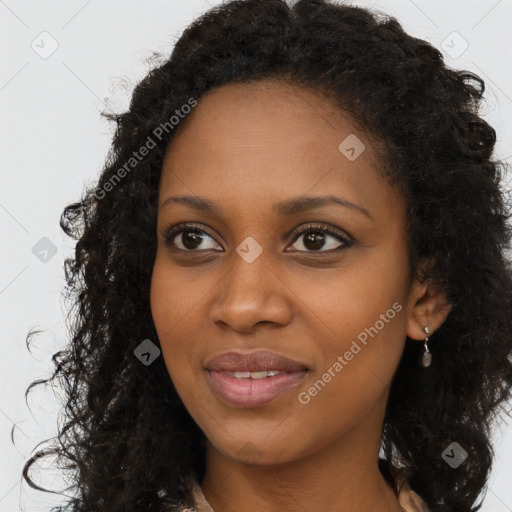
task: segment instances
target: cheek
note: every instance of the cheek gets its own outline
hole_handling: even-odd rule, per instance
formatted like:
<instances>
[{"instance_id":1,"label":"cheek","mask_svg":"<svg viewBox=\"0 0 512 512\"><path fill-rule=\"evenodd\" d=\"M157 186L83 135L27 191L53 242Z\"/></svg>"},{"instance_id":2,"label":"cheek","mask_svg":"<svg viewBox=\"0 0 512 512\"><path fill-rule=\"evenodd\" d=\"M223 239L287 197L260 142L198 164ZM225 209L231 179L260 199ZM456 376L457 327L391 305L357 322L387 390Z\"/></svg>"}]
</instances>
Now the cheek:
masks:
<instances>
[{"instance_id":1,"label":"cheek","mask_svg":"<svg viewBox=\"0 0 512 512\"><path fill-rule=\"evenodd\" d=\"M327 342L321 343L324 360L316 376L317 387L305 389L304 402L310 399L311 417L322 416L322 409L327 403L336 404L337 410L362 413L388 386L397 367L404 347L407 326L406 303L408 287L408 268L404 250L396 251L368 252L368 258L361 258L337 280L326 281L323 294L311 294L311 306L323 320L324 332L328 332Z\"/></svg>"},{"instance_id":2,"label":"cheek","mask_svg":"<svg viewBox=\"0 0 512 512\"><path fill-rule=\"evenodd\" d=\"M152 317L160 340L162 344L165 339L165 333L171 330L172 326L176 321L177 317L172 298L176 296L175 284L170 285L172 282L162 263L160 263L161 259L157 257L153 270L151 283L150 296L150 304Z\"/></svg>"},{"instance_id":3,"label":"cheek","mask_svg":"<svg viewBox=\"0 0 512 512\"><path fill-rule=\"evenodd\" d=\"M167 339L172 339L176 332L186 330L186 326L197 325L197 311L204 302L212 285L211 281L200 276L190 279L189 274L173 264L164 249L159 248L153 269L150 294L150 301L152 316L157 330L163 343Z\"/></svg>"},{"instance_id":4,"label":"cheek","mask_svg":"<svg viewBox=\"0 0 512 512\"><path fill-rule=\"evenodd\" d=\"M365 339L380 340L372 345L372 351L381 353L389 348L389 344L400 344L406 329L405 315L399 315L400 310L405 310L408 281L407 266L401 261L391 261L390 257L384 253L377 259L374 254L358 258L358 261L336 276L329 276L322 279L314 279L301 278L301 282L297 289L308 290L303 299L316 318L312 318L317 325L316 332L325 334L327 342L323 351L325 355L334 351L343 352L349 349L352 340L360 339L364 343Z\"/></svg>"},{"instance_id":5,"label":"cheek","mask_svg":"<svg viewBox=\"0 0 512 512\"><path fill-rule=\"evenodd\" d=\"M177 279L175 273L171 273L170 266L163 257L157 256L153 270L150 294L151 313L161 346L162 352L169 374L177 375L179 368L184 367L184 359L187 353L180 332L187 323L187 313L191 307L190 303L194 297L187 297L187 287ZM180 343L172 343L175 339L180 339Z\"/></svg>"},{"instance_id":6,"label":"cheek","mask_svg":"<svg viewBox=\"0 0 512 512\"><path fill-rule=\"evenodd\" d=\"M192 282L183 276L187 273L180 272L170 262L163 251L156 258L152 276L150 295L150 302L153 321L159 338L163 358L168 372L178 393L185 403L187 399L187 389L193 389L192 382L198 378L203 370L202 363L204 354L200 351L202 344L198 342L207 330L208 319L201 310L212 286L209 279L196 279Z\"/></svg>"}]
</instances>

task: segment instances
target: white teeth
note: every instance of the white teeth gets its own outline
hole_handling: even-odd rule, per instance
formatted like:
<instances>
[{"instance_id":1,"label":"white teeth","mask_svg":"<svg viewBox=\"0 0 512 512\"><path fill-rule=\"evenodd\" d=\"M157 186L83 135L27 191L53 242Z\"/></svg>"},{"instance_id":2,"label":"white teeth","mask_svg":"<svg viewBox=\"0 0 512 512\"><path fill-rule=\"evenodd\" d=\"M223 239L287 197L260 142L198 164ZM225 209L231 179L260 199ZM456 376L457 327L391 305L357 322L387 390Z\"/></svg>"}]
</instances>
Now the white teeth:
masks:
<instances>
[{"instance_id":1,"label":"white teeth","mask_svg":"<svg viewBox=\"0 0 512 512\"><path fill-rule=\"evenodd\" d=\"M247 372L227 372L235 378L244 379L250 378L255 379L260 379L265 378L268 376L272 376L276 375L280 373L280 371L274 370L269 371Z\"/></svg>"},{"instance_id":2,"label":"white teeth","mask_svg":"<svg viewBox=\"0 0 512 512\"><path fill-rule=\"evenodd\" d=\"M259 379L266 378L267 376L267 371L261 371L257 372L251 372L250 375L252 379Z\"/></svg>"}]
</instances>

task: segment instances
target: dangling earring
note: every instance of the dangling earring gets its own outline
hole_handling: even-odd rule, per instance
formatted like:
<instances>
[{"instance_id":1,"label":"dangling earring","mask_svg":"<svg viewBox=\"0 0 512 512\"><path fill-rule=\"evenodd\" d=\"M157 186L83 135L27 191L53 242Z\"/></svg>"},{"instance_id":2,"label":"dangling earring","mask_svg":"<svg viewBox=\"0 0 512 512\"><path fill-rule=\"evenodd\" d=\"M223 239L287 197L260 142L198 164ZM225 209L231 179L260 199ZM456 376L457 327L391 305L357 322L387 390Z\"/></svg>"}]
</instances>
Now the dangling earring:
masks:
<instances>
[{"instance_id":1,"label":"dangling earring","mask_svg":"<svg viewBox=\"0 0 512 512\"><path fill-rule=\"evenodd\" d=\"M428 326L422 326L422 328L426 335L424 342L424 346L423 353L421 357L421 366L426 367L430 366L432 359L432 355L429 350L428 347L428 335L430 334L430 330Z\"/></svg>"}]
</instances>

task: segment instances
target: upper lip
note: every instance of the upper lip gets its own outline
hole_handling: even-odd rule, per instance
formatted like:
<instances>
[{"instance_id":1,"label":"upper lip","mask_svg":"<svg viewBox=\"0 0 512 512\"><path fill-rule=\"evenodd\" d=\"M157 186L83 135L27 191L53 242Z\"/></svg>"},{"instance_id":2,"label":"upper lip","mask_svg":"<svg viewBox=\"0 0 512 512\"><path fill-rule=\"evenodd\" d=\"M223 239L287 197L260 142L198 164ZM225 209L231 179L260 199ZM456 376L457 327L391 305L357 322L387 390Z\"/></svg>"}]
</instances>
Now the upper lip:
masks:
<instances>
[{"instance_id":1,"label":"upper lip","mask_svg":"<svg viewBox=\"0 0 512 512\"><path fill-rule=\"evenodd\" d=\"M307 369L304 365L296 361L271 351L265 350L259 350L251 352L245 352L231 351L222 353L211 358L206 364L206 369L216 371L247 371L251 372L276 370L289 372L302 371Z\"/></svg>"}]
</instances>

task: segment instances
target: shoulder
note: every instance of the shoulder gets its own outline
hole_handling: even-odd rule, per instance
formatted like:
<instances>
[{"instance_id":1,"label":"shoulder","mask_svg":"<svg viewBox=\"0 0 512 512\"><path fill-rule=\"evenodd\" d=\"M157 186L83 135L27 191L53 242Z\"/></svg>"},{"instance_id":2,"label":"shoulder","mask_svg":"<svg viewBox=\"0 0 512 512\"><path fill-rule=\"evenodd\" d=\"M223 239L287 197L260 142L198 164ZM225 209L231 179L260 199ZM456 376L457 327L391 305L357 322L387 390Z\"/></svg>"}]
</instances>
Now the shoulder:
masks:
<instances>
[{"instance_id":1,"label":"shoulder","mask_svg":"<svg viewBox=\"0 0 512 512\"><path fill-rule=\"evenodd\" d=\"M427 505L417 493L411 489L407 482L405 482L400 486L400 490L398 494L398 500L404 512L429 512ZM195 508L183 507L179 508L180 512L214 512L213 510L207 501L197 481L193 481L192 483L194 502L195 500Z\"/></svg>"},{"instance_id":2,"label":"shoulder","mask_svg":"<svg viewBox=\"0 0 512 512\"><path fill-rule=\"evenodd\" d=\"M194 507L190 507L185 505L179 505L178 510L180 512L214 512L211 506L207 501L197 480L193 478L189 478L188 483L192 490L192 494L194 502Z\"/></svg>"},{"instance_id":3,"label":"shoulder","mask_svg":"<svg viewBox=\"0 0 512 512\"><path fill-rule=\"evenodd\" d=\"M398 494L398 499L401 506L405 512L429 512L429 509L426 504L420 496L414 491L410 487L407 483L403 483Z\"/></svg>"},{"instance_id":4,"label":"shoulder","mask_svg":"<svg viewBox=\"0 0 512 512\"><path fill-rule=\"evenodd\" d=\"M429 508L420 495L411 489L408 479L403 472L391 464L385 459L379 458L378 462L380 471L389 483L394 489L403 512L429 512Z\"/></svg>"}]
</instances>

